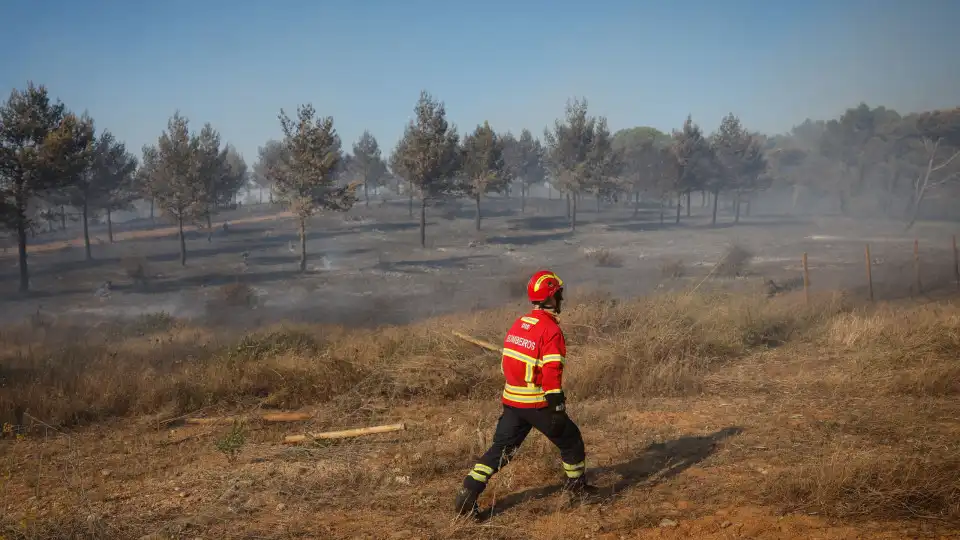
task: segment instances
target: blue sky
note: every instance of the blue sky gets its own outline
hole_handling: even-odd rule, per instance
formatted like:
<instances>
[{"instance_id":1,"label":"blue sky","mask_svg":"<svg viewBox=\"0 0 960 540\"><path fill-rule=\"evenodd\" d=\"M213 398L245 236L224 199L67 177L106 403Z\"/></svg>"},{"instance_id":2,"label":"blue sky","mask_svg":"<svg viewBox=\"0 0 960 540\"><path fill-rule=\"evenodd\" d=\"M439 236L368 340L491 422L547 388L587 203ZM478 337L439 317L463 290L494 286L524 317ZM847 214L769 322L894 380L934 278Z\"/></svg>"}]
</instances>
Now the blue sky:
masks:
<instances>
[{"instance_id":1,"label":"blue sky","mask_svg":"<svg viewBox=\"0 0 960 540\"><path fill-rule=\"evenodd\" d=\"M178 108L197 130L208 121L252 163L259 145L281 134L277 114L282 106L292 114L299 103L312 102L321 114L333 116L346 148L367 128L389 153L410 117L421 88L446 102L449 117L464 133L487 119L497 131L529 129L538 135L561 114L568 97L587 96L593 113L607 116L612 130L647 124L666 130L679 126L689 112L707 130L714 129L725 112L736 112L750 129L779 133L808 117L828 118L861 101L911 111L960 105L960 2L949 0L672 1L664 0L604 1L491 0L480 3L427 0L279 1L169 0L162 2L103 0L0 0L0 20L6 21L0 37L0 91L24 87L29 79L44 84L73 110L86 110L138 154L143 144L155 142L170 115Z\"/></svg>"}]
</instances>

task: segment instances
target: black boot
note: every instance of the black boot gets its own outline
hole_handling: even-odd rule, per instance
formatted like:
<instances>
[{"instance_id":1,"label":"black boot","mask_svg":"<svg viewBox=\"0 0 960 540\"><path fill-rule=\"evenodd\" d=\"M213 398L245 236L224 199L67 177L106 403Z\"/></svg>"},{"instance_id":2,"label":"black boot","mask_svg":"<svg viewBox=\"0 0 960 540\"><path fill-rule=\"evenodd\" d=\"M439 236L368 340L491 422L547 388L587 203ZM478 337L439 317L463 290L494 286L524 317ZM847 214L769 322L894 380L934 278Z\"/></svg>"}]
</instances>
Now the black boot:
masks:
<instances>
[{"instance_id":1,"label":"black boot","mask_svg":"<svg viewBox=\"0 0 960 540\"><path fill-rule=\"evenodd\" d=\"M563 490L573 502L575 500L584 500L593 498L599 495L599 489L595 486L588 484L586 478L586 474L574 479L568 478L564 485Z\"/></svg>"},{"instance_id":2,"label":"black boot","mask_svg":"<svg viewBox=\"0 0 960 540\"><path fill-rule=\"evenodd\" d=\"M465 516L477 519L480 515L480 510L477 501L480 494L464 487L460 487L455 499L455 512L460 516Z\"/></svg>"}]
</instances>

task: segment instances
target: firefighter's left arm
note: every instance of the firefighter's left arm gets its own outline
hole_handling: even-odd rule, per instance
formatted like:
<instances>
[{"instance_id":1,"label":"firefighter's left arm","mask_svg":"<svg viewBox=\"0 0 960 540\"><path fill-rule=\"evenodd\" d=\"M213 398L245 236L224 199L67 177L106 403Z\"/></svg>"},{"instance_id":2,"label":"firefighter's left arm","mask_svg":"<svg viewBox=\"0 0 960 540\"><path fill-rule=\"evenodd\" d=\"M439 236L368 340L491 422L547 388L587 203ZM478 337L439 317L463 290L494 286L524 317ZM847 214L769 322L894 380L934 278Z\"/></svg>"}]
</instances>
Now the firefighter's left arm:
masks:
<instances>
[{"instance_id":1,"label":"firefighter's left arm","mask_svg":"<svg viewBox=\"0 0 960 540\"><path fill-rule=\"evenodd\" d=\"M542 375L542 387L547 401L550 407L557 410L562 410L565 399L562 385L562 381L566 350L565 341L562 331L558 331L546 337L542 349L541 371Z\"/></svg>"}]
</instances>

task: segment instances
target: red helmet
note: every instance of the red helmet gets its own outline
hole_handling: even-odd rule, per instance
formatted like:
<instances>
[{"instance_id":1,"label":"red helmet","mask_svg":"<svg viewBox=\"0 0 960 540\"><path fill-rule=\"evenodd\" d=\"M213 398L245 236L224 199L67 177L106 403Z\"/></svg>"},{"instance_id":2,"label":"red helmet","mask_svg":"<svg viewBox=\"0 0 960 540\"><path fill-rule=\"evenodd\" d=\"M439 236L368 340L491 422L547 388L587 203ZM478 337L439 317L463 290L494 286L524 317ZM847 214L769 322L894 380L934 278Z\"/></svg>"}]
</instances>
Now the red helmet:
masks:
<instances>
[{"instance_id":1,"label":"red helmet","mask_svg":"<svg viewBox=\"0 0 960 540\"><path fill-rule=\"evenodd\" d=\"M534 303L540 303L544 302L559 291L563 290L563 281L553 272L549 270L542 270L535 273L528 282L527 288L527 292L529 300Z\"/></svg>"}]
</instances>

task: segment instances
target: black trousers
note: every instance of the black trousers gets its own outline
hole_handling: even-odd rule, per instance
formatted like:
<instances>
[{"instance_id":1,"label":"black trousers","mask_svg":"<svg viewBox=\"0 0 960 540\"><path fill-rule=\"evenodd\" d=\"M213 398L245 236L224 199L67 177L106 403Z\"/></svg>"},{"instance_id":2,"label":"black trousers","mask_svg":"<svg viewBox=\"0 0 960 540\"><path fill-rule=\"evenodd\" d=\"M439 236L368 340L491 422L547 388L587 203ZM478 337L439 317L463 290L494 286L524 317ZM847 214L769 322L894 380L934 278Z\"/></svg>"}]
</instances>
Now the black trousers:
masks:
<instances>
[{"instance_id":1,"label":"black trousers","mask_svg":"<svg viewBox=\"0 0 960 540\"><path fill-rule=\"evenodd\" d=\"M585 468L585 446L578 426L564 414L565 421L561 428L551 433L552 412L544 408L538 409L517 408L505 405L496 427L492 445L480 458L465 478L463 485L469 490L479 493L485 489L488 480L512 459L533 427L544 434L560 451L564 471L568 479L576 479L583 475Z\"/></svg>"}]
</instances>

